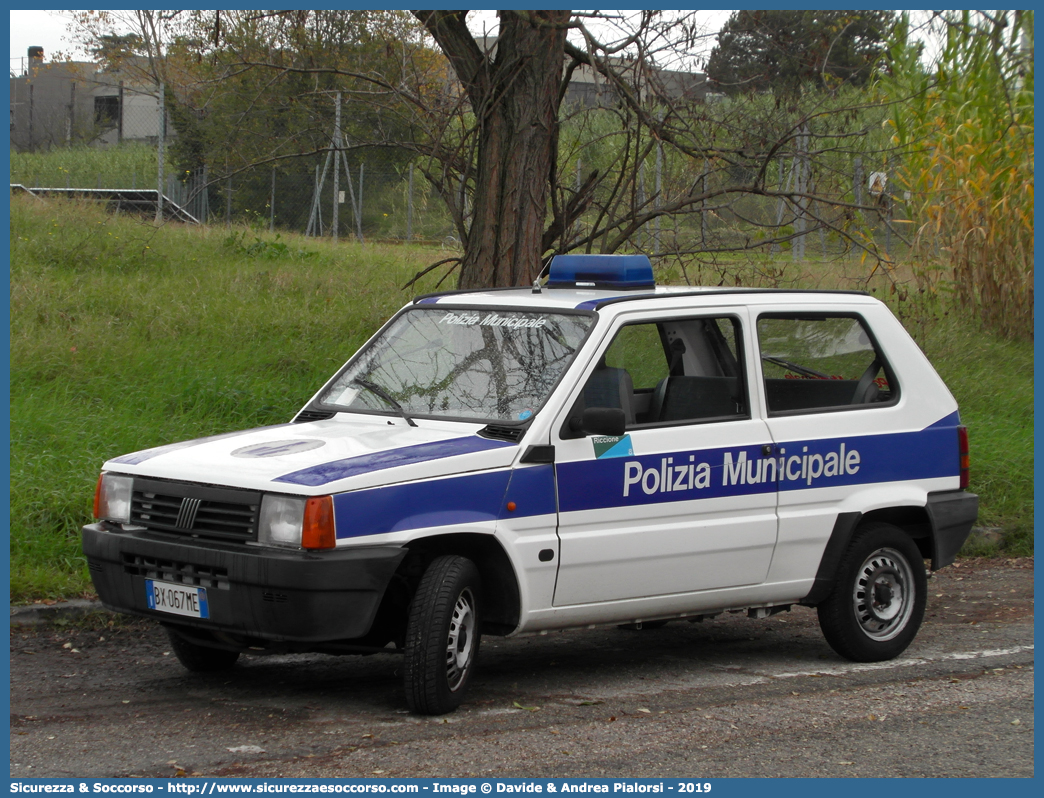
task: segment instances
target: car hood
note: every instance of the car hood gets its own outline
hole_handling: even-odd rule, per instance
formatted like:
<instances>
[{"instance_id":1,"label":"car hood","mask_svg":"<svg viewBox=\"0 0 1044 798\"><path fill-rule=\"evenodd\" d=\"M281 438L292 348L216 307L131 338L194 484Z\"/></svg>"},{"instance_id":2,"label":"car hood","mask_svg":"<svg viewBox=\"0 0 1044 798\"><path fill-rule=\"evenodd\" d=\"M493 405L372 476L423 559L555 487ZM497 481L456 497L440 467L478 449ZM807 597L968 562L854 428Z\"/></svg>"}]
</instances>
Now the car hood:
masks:
<instances>
[{"instance_id":1,"label":"car hood","mask_svg":"<svg viewBox=\"0 0 1044 798\"><path fill-rule=\"evenodd\" d=\"M479 436L480 424L422 421L414 428L402 421L341 414L330 419L253 429L162 446L117 457L104 464L104 470L147 477L302 495L317 495L510 466L519 450L516 444Z\"/></svg>"}]
</instances>

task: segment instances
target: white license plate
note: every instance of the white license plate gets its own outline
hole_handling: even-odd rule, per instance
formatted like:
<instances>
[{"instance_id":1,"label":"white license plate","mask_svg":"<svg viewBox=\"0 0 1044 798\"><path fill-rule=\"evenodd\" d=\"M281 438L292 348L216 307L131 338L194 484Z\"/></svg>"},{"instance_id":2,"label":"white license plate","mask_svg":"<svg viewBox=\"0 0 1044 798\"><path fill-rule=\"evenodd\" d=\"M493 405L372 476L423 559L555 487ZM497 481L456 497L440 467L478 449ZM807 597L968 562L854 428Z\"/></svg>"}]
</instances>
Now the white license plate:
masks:
<instances>
[{"instance_id":1,"label":"white license plate","mask_svg":"<svg viewBox=\"0 0 1044 798\"><path fill-rule=\"evenodd\" d=\"M209 610L205 588L145 579L147 602L149 609L172 614L205 619L209 617Z\"/></svg>"}]
</instances>

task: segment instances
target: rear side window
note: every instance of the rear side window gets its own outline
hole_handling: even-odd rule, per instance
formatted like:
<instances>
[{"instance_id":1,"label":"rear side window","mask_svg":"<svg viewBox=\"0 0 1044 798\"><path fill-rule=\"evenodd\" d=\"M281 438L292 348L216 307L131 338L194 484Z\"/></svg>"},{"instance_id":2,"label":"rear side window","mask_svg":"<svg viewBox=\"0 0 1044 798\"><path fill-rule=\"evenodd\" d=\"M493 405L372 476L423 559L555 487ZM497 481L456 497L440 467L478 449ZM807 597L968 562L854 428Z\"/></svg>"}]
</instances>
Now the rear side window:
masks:
<instances>
[{"instance_id":1,"label":"rear side window","mask_svg":"<svg viewBox=\"0 0 1044 798\"><path fill-rule=\"evenodd\" d=\"M898 397L898 388L884 358L861 320L851 316L781 316L771 315L758 318L757 329L769 413L794 413L832 411L891 403Z\"/></svg>"}]
</instances>

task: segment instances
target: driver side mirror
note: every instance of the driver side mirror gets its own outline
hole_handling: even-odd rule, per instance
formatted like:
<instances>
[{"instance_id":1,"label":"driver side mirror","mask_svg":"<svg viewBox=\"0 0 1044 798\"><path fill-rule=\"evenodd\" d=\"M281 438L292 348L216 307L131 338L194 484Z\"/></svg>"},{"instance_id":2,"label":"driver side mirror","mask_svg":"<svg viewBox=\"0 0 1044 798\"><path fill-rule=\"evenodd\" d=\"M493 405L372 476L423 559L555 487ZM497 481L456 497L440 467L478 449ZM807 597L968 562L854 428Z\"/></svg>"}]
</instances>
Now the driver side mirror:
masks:
<instances>
[{"instance_id":1,"label":"driver side mirror","mask_svg":"<svg viewBox=\"0 0 1044 798\"><path fill-rule=\"evenodd\" d=\"M573 431L587 435L621 436L625 434L626 428L626 419L624 411L619 408L596 407L584 409L582 416L571 418L569 426Z\"/></svg>"}]
</instances>

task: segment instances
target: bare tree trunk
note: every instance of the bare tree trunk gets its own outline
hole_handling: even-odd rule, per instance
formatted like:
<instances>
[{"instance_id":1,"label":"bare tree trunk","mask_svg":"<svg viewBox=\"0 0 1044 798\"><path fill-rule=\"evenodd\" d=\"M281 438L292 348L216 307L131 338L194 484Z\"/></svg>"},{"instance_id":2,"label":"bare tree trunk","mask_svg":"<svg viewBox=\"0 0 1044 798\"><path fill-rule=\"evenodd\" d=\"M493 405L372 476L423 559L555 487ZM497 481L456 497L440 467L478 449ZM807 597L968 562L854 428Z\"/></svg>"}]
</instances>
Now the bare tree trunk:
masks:
<instances>
[{"instance_id":1,"label":"bare tree trunk","mask_svg":"<svg viewBox=\"0 0 1044 798\"><path fill-rule=\"evenodd\" d=\"M557 119L564 60L564 44L570 11L503 11L494 57L483 54L464 24L463 11L419 11L415 13L449 58L475 112L479 127L477 168L474 177L473 211L459 277L460 288L522 285L530 283L539 272L544 249L543 238L558 139Z\"/></svg>"}]
</instances>

